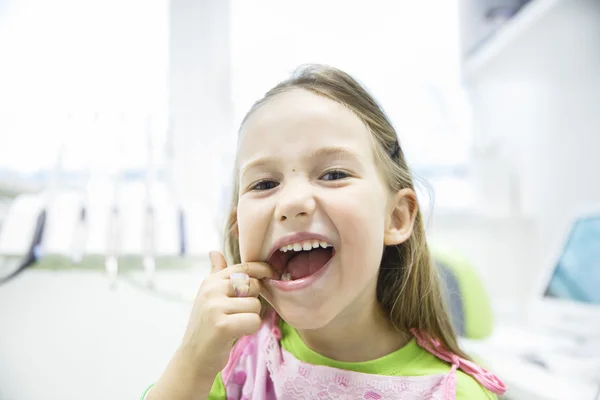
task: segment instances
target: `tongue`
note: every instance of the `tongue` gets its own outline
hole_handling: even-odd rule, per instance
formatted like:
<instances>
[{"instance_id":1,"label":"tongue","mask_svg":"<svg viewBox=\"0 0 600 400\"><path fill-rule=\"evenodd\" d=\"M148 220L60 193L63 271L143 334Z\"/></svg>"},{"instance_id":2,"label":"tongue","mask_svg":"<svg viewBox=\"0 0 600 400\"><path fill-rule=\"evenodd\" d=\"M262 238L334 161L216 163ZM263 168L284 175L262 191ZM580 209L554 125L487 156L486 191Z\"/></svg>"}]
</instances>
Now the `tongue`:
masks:
<instances>
[{"instance_id":1,"label":"tongue","mask_svg":"<svg viewBox=\"0 0 600 400\"><path fill-rule=\"evenodd\" d=\"M319 248L309 251L304 251L293 257L287 264L287 270L293 279L299 279L313 274L323 267L332 257L332 253L330 249L325 249Z\"/></svg>"}]
</instances>

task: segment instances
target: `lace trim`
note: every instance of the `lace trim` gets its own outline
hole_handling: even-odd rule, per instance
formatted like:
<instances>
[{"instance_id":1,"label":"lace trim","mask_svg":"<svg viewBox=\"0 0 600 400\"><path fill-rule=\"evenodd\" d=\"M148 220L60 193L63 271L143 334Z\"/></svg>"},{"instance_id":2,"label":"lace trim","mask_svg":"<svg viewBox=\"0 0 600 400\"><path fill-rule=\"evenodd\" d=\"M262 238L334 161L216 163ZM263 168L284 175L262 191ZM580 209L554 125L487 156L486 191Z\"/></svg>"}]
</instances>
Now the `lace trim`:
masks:
<instances>
[{"instance_id":1,"label":"lace trim","mask_svg":"<svg viewBox=\"0 0 600 400\"><path fill-rule=\"evenodd\" d=\"M358 399L371 400L389 399L404 400L424 399L435 400L448 400L456 398L456 370L460 369L472 376L485 387L495 393L502 394L506 390L504 384L496 377L470 361L461 358L445 349L440 342L417 330L411 330L419 345L439 358L452 364L450 371L444 374L421 376L382 376L343 370L330 367L313 365L302 362L280 346L281 333L277 313L267 317L263 326L257 334L240 339L235 345L228 363L222 374L229 399L276 400L331 400L335 399L344 400Z\"/></svg>"}]
</instances>

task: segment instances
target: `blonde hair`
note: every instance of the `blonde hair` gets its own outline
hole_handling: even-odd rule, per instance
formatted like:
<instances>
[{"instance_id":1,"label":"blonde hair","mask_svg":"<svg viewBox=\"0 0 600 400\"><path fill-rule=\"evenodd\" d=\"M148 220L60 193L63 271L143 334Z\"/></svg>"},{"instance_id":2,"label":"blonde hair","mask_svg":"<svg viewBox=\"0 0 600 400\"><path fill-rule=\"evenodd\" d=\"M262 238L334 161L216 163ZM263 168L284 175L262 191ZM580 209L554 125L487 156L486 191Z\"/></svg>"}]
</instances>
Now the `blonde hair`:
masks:
<instances>
[{"instance_id":1,"label":"blonde hair","mask_svg":"<svg viewBox=\"0 0 600 400\"><path fill-rule=\"evenodd\" d=\"M470 358L460 349L446 308L438 275L432 261L426 240L423 218L417 204L413 204L417 209L413 232L409 239L402 244L385 247L381 261L377 287L377 298L383 310L388 314L391 321L399 332L408 333L411 328L415 328L439 340L450 351L464 358ZM413 179L398 141L396 131L381 108L368 91L349 75L342 71L328 66L318 65L309 65L297 69L290 78L280 83L272 89L249 110L241 126L254 111L279 94L295 89L304 89L342 104L355 113L363 122L372 134L375 154L383 176L391 193L395 193L404 188L414 189ZM225 254L230 263L241 263L235 213L239 191L239 185L236 172L231 210L225 229Z\"/></svg>"}]
</instances>

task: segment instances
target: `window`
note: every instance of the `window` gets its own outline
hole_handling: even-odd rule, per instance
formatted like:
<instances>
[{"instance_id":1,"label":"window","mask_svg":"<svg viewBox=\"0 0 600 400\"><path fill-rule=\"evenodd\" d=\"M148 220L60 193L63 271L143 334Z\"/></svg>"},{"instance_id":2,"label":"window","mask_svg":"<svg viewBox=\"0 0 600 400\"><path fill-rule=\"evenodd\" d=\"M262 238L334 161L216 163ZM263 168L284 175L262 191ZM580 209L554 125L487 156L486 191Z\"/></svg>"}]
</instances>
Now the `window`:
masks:
<instances>
[{"instance_id":1,"label":"window","mask_svg":"<svg viewBox=\"0 0 600 400\"><path fill-rule=\"evenodd\" d=\"M116 0L94 1L58 0L50 2L42 0L8 0L0 5L0 130L0 174L9 170L30 175L51 170L57 162L59 149L66 147L63 160L65 169L86 169L95 163L101 170L109 167L114 160L109 160L106 154L115 154L118 138L127 129L127 161L132 165L142 165L147 154L143 137L145 118L151 113L164 114L166 108L168 48L168 0Z\"/></svg>"}]
</instances>

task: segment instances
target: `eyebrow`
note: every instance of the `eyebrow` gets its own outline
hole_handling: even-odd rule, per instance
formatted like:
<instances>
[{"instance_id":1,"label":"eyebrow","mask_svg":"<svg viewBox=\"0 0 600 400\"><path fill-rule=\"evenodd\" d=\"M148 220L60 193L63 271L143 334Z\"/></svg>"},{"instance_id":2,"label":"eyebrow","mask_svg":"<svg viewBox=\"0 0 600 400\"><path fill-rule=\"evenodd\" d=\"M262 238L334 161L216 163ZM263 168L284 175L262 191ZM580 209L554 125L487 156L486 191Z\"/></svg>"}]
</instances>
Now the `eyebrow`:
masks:
<instances>
[{"instance_id":1,"label":"eyebrow","mask_svg":"<svg viewBox=\"0 0 600 400\"><path fill-rule=\"evenodd\" d=\"M356 153L345 147L323 147L312 152L308 158L322 158L335 156L341 158L351 158L358 159L359 157ZM261 157L248 162L240 168L240 177L249 170L265 166L277 162L278 158L270 156L271 157Z\"/></svg>"}]
</instances>

